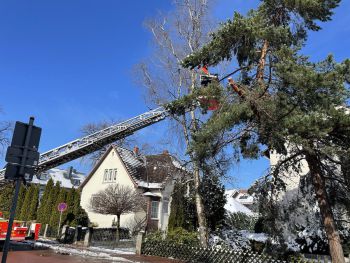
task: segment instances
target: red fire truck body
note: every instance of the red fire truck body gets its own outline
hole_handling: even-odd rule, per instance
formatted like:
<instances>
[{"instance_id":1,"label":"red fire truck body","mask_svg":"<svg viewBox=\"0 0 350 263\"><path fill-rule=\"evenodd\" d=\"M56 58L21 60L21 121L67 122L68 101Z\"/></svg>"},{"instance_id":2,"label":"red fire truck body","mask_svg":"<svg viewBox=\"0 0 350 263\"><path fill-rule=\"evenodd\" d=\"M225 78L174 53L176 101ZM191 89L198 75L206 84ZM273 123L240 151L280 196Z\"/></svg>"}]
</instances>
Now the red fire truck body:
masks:
<instances>
[{"instance_id":1,"label":"red fire truck body","mask_svg":"<svg viewBox=\"0 0 350 263\"><path fill-rule=\"evenodd\" d=\"M17 220L13 222L13 223L11 235L11 240L16 241L20 241L28 239L32 239L37 240L39 236L39 232L41 227L41 224L37 223L32 223L30 227L30 228L23 226L24 222L22 221L17 221ZM2 217L2 213L0 211L0 241L4 241L6 238L7 231L8 225L8 220L7 220Z\"/></svg>"}]
</instances>

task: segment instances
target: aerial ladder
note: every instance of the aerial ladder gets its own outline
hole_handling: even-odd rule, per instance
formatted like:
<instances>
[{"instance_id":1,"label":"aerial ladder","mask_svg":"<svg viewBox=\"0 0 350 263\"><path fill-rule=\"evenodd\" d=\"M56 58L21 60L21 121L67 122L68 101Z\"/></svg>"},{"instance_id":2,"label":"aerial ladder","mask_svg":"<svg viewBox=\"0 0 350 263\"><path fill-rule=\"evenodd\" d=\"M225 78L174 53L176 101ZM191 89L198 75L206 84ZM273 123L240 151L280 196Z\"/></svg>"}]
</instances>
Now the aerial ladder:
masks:
<instances>
[{"instance_id":1,"label":"aerial ladder","mask_svg":"<svg viewBox=\"0 0 350 263\"><path fill-rule=\"evenodd\" d=\"M139 130L163 120L170 115L169 111L163 107L159 107L149 111L135 117L114 125L108 127L94 133L70 142L41 154L40 155L38 164L35 169L37 175L45 171L84 156L94 152L113 142L124 138ZM214 80L221 81L233 74L232 73L219 80L217 74L210 74L206 65L201 68L202 73L200 76L200 80L201 86L205 86ZM209 104L208 110L216 110L219 106L215 99L201 98L199 100ZM5 174L5 168L0 171L0 185L6 183ZM236 92L237 87L233 80L230 80L230 84Z\"/></svg>"},{"instance_id":2,"label":"aerial ladder","mask_svg":"<svg viewBox=\"0 0 350 263\"><path fill-rule=\"evenodd\" d=\"M84 156L98 150L115 141L126 137L141 129L165 119L170 114L164 107L160 107L144 113L135 117L114 125L110 126L85 137L80 138L48 151L40 154L38 165L36 167L35 171L37 175L45 171ZM6 183L5 176L5 169L0 170L0 184Z\"/></svg>"}]
</instances>

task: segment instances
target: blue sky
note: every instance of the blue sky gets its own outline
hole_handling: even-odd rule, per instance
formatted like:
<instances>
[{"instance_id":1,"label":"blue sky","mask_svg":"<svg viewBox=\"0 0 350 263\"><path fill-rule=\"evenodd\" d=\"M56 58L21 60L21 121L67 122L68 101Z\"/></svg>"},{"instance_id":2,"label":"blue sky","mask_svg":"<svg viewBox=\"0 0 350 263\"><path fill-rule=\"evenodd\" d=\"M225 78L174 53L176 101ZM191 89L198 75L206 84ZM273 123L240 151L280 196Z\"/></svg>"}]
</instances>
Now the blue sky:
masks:
<instances>
[{"instance_id":1,"label":"blue sky","mask_svg":"<svg viewBox=\"0 0 350 263\"><path fill-rule=\"evenodd\" d=\"M156 15L158 10L167 11L172 9L170 0L127 1L111 0L96 1L78 0L73 1L63 0L35 0L31 1L19 0L2 0L0 4L0 105L4 111L0 116L0 120L25 121L32 115L36 117L36 124L43 128L40 151L45 151L74 139L80 136L79 127L89 122L96 122L106 119L125 119L147 111L140 88L133 82L132 71L133 66L152 52L151 36L142 25L145 19ZM350 1L344 1L336 11L333 21L323 25L323 30L318 33L311 33L308 47L303 50L316 61L332 52L338 61L350 56L350 15ZM234 186L246 187L264 172L268 166L268 160L263 159L256 161L244 161L232 169L231 174L236 178ZM245 12L259 2L255 0L217 0L213 15L220 21L231 17L234 10ZM151 137L155 140L162 135L163 124L157 124L139 132L139 139L146 141ZM87 172L88 168L80 167ZM0 164L4 164L2 156Z\"/></svg>"}]
</instances>

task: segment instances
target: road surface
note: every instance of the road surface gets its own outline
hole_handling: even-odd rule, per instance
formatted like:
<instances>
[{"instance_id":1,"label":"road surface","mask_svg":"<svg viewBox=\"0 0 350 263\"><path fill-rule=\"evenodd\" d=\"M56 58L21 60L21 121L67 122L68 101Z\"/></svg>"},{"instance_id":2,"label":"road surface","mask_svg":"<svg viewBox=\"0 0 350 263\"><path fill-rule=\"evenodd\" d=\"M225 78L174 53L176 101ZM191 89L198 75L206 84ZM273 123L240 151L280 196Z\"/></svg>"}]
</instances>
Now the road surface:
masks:
<instances>
[{"instance_id":1,"label":"road surface","mask_svg":"<svg viewBox=\"0 0 350 263\"><path fill-rule=\"evenodd\" d=\"M156 257L141 256L127 255L122 255L113 257L113 260L100 258L88 257L81 256L67 255L58 254L51 250L34 250L30 251L10 251L7 259L7 263L91 263L95 262L102 263L131 263L135 262L140 263L177 263L180 261L167 259ZM2 253L0 251L0 257L2 257Z\"/></svg>"}]
</instances>

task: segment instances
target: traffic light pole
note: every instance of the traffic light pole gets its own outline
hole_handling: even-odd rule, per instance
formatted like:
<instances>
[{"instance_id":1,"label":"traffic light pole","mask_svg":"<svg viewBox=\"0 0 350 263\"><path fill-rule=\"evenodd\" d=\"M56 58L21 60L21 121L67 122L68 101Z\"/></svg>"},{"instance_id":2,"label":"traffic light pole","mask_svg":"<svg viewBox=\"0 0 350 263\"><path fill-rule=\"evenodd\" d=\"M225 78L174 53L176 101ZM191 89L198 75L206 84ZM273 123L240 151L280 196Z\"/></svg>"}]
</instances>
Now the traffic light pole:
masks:
<instances>
[{"instance_id":1,"label":"traffic light pole","mask_svg":"<svg viewBox=\"0 0 350 263\"><path fill-rule=\"evenodd\" d=\"M28 149L32 132L32 131L34 120L32 116L29 121L29 124L25 139L25 141L22 158L18 175L15 180L15 191L11 207L10 215L7 232L6 238L3 249L2 261L0 262L5 263L6 263L9 248L12 229L17 203L22 177L24 178L24 170L28 153Z\"/></svg>"}]
</instances>

